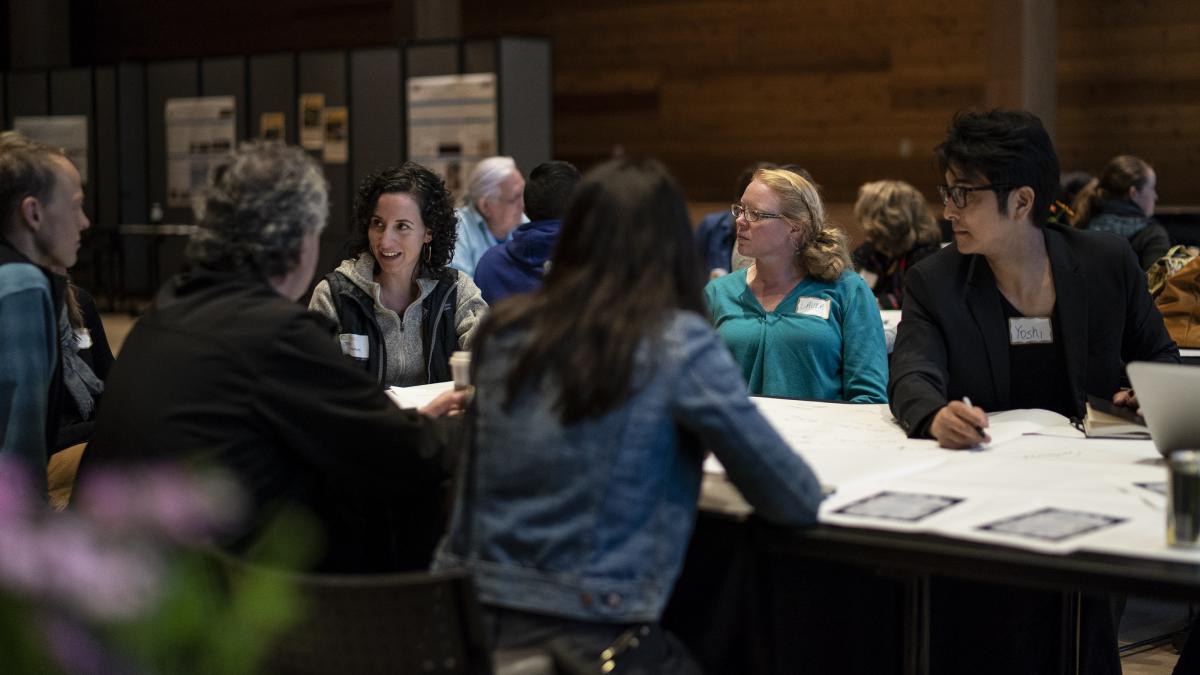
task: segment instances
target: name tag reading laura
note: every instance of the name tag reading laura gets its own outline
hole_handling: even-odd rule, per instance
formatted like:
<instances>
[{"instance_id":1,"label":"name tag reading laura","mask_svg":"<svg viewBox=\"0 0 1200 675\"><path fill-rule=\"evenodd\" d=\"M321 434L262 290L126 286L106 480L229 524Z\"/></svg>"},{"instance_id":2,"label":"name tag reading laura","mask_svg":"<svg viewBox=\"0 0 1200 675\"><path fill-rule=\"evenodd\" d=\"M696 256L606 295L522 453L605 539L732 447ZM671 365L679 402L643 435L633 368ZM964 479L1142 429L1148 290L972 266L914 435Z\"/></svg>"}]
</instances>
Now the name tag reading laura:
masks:
<instances>
[{"instance_id":1,"label":"name tag reading laura","mask_svg":"<svg viewBox=\"0 0 1200 675\"><path fill-rule=\"evenodd\" d=\"M1049 317L1022 317L1009 319L1010 345L1044 344L1053 343L1054 339L1051 321Z\"/></svg>"},{"instance_id":2,"label":"name tag reading laura","mask_svg":"<svg viewBox=\"0 0 1200 675\"><path fill-rule=\"evenodd\" d=\"M809 297L800 297L797 302L796 309L796 314L818 317L827 320L829 317L831 302L829 298Z\"/></svg>"},{"instance_id":3,"label":"name tag reading laura","mask_svg":"<svg viewBox=\"0 0 1200 675\"><path fill-rule=\"evenodd\" d=\"M358 334L339 334L338 338L343 354L352 358L366 360L369 356L369 346L367 336Z\"/></svg>"}]
</instances>

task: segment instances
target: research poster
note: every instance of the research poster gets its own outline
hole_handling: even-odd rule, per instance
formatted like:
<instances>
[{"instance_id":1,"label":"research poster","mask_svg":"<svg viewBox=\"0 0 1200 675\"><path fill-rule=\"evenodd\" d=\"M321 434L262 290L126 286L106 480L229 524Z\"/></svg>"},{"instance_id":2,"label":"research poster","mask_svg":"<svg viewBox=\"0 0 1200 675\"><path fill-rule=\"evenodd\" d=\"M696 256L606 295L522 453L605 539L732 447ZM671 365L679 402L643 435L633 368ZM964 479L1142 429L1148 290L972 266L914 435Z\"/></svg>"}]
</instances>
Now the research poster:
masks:
<instances>
[{"instance_id":1,"label":"research poster","mask_svg":"<svg viewBox=\"0 0 1200 675\"><path fill-rule=\"evenodd\" d=\"M325 97L324 93L306 93L300 95L298 116L299 122L300 145L306 150L318 150L322 149L325 137L324 125Z\"/></svg>"},{"instance_id":2,"label":"research poster","mask_svg":"<svg viewBox=\"0 0 1200 675\"><path fill-rule=\"evenodd\" d=\"M167 99L165 106L167 146L167 203L169 207L187 208L192 206L192 199L208 181L213 171L226 160L236 145L236 104L234 96L214 96L210 97Z\"/></svg>"},{"instance_id":3,"label":"research poster","mask_svg":"<svg viewBox=\"0 0 1200 675\"><path fill-rule=\"evenodd\" d=\"M349 139L348 116L348 107L325 107L324 124L325 132L323 152L323 161L327 164L345 164L348 160L348 143Z\"/></svg>"},{"instance_id":4,"label":"research poster","mask_svg":"<svg viewBox=\"0 0 1200 675\"><path fill-rule=\"evenodd\" d=\"M462 195L467 177L475 163L498 152L495 73L473 74L408 78L407 86L408 150L410 159L426 166L441 175L456 198Z\"/></svg>"},{"instance_id":5,"label":"research poster","mask_svg":"<svg viewBox=\"0 0 1200 675\"><path fill-rule=\"evenodd\" d=\"M83 115L54 115L52 116L15 116L13 122L13 129L28 138L52 147L61 149L74 164L79 172L85 185L88 181L88 118Z\"/></svg>"},{"instance_id":6,"label":"research poster","mask_svg":"<svg viewBox=\"0 0 1200 675\"><path fill-rule=\"evenodd\" d=\"M283 112L274 111L276 112L264 112L260 114L259 129L259 138L268 141L284 141L286 130L285 116Z\"/></svg>"}]
</instances>

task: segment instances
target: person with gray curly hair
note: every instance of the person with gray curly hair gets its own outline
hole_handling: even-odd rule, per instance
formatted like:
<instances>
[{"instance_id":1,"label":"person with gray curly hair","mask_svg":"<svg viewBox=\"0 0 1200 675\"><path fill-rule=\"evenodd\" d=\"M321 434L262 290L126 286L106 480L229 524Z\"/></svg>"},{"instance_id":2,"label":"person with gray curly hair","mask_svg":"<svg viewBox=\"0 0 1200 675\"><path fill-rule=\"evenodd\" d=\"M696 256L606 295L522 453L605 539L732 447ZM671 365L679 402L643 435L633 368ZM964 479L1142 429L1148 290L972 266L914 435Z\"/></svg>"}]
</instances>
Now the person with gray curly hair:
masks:
<instances>
[{"instance_id":1,"label":"person with gray curly hair","mask_svg":"<svg viewBox=\"0 0 1200 675\"><path fill-rule=\"evenodd\" d=\"M345 361L334 343L332 323L295 302L311 284L328 207L326 183L317 163L297 148L255 143L242 146L216 174L205 195L204 214L187 253L192 268L171 279L128 335L101 402L95 436L83 459L81 477L98 465L149 460L205 461L230 470L249 493L250 511L243 528L221 543L236 553L250 547L280 508L303 507L322 525L324 552L316 566L320 571L359 572L426 568L442 529L440 486L449 471L443 459L447 436L443 421L430 419L462 407L463 396L449 392L418 412L398 410L373 379Z\"/></svg>"},{"instance_id":2,"label":"person with gray curly hair","mask_svg":"<svg viewBox=\"0 0 1200 675\"><path fill-rule=\"evenodd\" d=\"M328 215L327 185L319 166L294 148L278 145L248 145L235 156L235 161L218 169L205 193L199 228L189 243L187 255L190 262L205 269L257 273L270 280L282 280L292 273L301 283L297 288L279 289L281 294L296 299L305 291L315 268L317 245Z\"/></svg>"}]
</instances>

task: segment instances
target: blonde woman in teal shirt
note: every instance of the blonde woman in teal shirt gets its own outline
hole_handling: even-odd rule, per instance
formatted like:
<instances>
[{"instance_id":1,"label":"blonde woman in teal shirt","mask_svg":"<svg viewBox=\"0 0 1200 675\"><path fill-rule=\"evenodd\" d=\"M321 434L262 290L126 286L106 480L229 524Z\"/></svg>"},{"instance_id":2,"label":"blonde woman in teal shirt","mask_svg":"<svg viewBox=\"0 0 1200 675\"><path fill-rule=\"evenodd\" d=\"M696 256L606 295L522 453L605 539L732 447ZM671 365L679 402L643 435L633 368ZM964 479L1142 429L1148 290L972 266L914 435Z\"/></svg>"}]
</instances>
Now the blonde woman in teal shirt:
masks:
<instances>
[{"instance_id":1,"label":"blonde woman in teal shirt","mask_svg":"<svg viewBox=\"0 0 1200 675\"><path fill-rule=\"evenodd\" d=\"M758 170L739 203L731 207L736 220L737 252L756 261L751 266L709 282L705 292L715 326L741 367L751 395L759 395L871 403L886 403L887 357L881 319L872 291L851 267L846 234L826 221L824 208L815 185L790 170Z\"/></svg>"}]
</instances>

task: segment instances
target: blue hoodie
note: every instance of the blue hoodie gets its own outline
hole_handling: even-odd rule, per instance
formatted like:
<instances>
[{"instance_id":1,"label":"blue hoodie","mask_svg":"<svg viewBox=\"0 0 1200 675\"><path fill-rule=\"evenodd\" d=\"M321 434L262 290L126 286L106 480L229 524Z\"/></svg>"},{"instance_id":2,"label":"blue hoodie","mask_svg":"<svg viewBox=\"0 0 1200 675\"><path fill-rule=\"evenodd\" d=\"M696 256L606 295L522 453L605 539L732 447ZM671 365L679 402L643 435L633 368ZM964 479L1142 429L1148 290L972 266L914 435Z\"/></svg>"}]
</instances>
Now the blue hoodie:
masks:
<instances>
[{"instance_id":1,"label":"blue hoodie","mask_svg":"<svg viewBox=\"0 0 1200 675\"><path fill-rule=\"evenodd\" d=\"M482 294L485 301L490 305L512 294L531 292L540 288L547 263L553 250L562 223L559 219L533 221L520 225L513 233L511 239L488 249L479 260L475 270L475 282Z\"/></svg>"}]
</instances>

